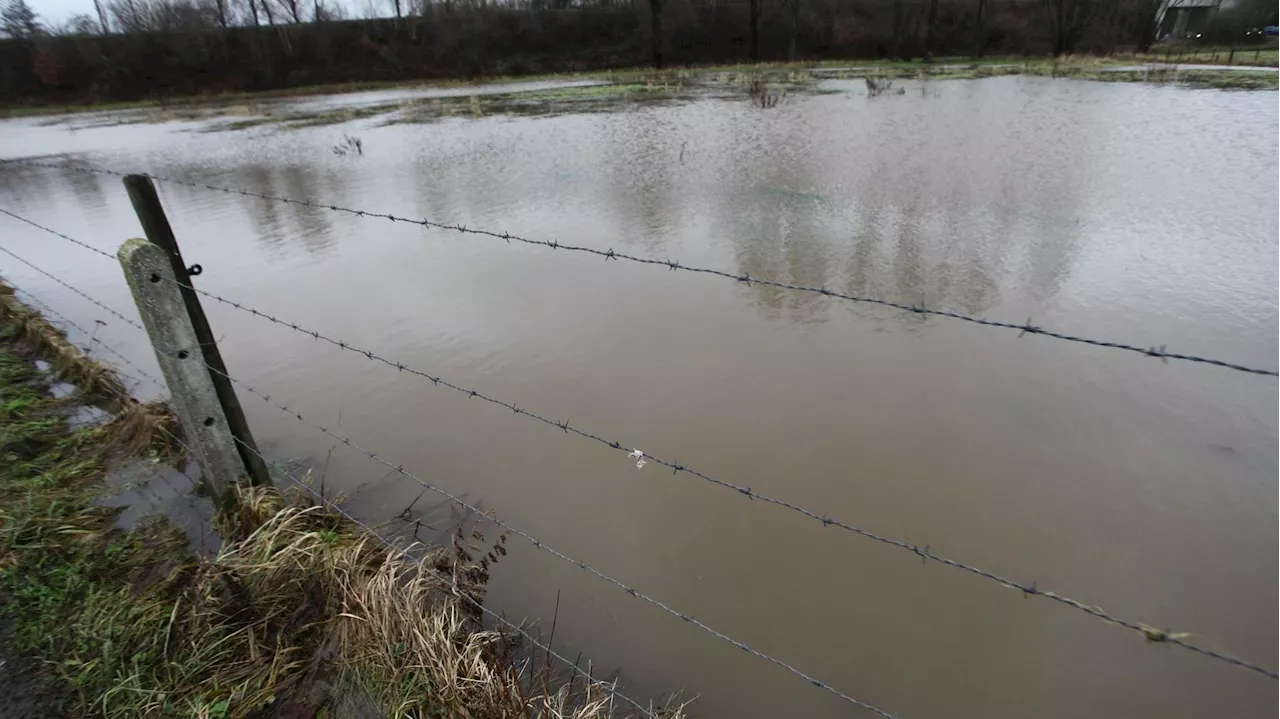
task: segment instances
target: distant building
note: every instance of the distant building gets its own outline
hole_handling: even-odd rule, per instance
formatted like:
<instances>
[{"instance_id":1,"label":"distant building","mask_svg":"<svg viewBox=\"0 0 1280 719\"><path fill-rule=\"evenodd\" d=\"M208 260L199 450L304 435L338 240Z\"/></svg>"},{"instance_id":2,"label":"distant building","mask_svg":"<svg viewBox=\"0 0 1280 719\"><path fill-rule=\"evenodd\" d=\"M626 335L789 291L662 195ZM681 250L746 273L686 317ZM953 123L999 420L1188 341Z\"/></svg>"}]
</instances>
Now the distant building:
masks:
<instances>
[{"instance_id":1,"label":"distant building","mask_svg":"<svg viewBox=\"0 0 1280 719\"><path fill-rule=\"evenodd\" d=\"M1180 38L1193 37L1202 32L1207 28L1213 16L1220 10L1229 9L1237 4L1238 0L1164 0L1158 12L1156 25L1159 29L1157 36L1161 38L1168 37Z\"/></svg>"}]
</instances>

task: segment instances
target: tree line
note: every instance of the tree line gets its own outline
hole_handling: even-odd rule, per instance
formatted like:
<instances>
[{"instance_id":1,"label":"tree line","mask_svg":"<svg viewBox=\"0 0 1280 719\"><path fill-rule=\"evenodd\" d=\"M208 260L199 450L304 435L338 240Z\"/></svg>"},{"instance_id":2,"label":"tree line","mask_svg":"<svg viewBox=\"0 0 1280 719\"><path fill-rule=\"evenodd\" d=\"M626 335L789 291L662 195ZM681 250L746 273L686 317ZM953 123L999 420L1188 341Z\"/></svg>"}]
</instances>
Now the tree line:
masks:
<instances>
[{"instance_id":1,"label":"tree line","mask_svg":"<svg viewBox=\"0 0 1280 719\"><path fill-rule=\"evenodd\" d=\"M505 0L366 0L356 9L333 0L92 0L95 13L76 15L60 23L44 22L24 0L0 0L0 83L3 102L136 99L206 92L266 90L321 83L568 71L644 65L849 58L929 59L942 56L1039 55L1146 50L1156 39L1156 23L1166 0ZM1224 41L1243 35L1243 27L1275 23L1276 5L1270 0L1240 0L1215 15L1214 30Z\"/></svg>"}]
</instances>

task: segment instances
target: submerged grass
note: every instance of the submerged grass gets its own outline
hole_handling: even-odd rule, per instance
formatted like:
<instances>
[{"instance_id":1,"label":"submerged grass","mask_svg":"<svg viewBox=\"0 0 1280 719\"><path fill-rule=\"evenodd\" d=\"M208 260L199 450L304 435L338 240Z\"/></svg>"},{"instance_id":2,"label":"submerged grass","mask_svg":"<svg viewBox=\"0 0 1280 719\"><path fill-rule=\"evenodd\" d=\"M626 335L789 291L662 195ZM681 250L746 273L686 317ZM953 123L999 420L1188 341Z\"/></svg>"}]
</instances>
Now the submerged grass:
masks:
<instances>
[{"instance_id":1,"label":"submerged grass","mask_svg":"<svg viewBox=\"0 0 1280 719\"><path fill-rule=\"evenodd\" d=\"M203 116L200 109L306 96L338 94L376 90L475 86L544 80L599 80L612 83L630 82L637 78L668 78L674 81L680 74L781 72L813 70L848 69L862 73L873 70L895 77L908 77L922 69L928 74L944 76L946 72L930 71L930 67L957 65L969 68L996 66L1052 66L1056 61L1051 58L1028 59L1020 56L995 56L977 59L965 57L937 58L930 66L915 60L860 59L687 66L658 71L640 68L529 75L500 75L457 79L364 81L305 86L260 92L233 92L103 103L82 103L0 107L0 118L102 112L137 111L144 113L135 122L155 122L188 117L190 108L197 108L196 115ZM1174 62L1182 65L1231 63L1240 66L1277 67L1280 57L1273 43L1263 48L1251 46L1238 49L1233 57L1229 48L1209 49L1178 54L1154 53L1122 53L1096 58L1099 62L1122 64Z\"/></svg>"},{"instance_id":2,"label":"submerged grass","mask_svg":"<svg viewBox=\"0 0 1280 719\"><path fill-rule=\"evenodd\" d=\"M483 601L489 569L505 552L503 537L482 547L483 537L457 535L448 549L391 550L328 508L270 488L242 488L235 509L214 518L224 544L214 557L200 560L188 554L186 537L161 518L149 519L128 530L115 527L116 511L101 505L105 476L114 462L140 453L162 458L172 449L154 433L140 433L139 423L161 422L169 432L178 430L164 407L123 403L113 419L95 427L70 430L65 417L78 404L104 399L95 393L115 386L106 368L88 372L89 359L68 357L61 333L21 309L8 291L0 317L0 620L10 628L6 653L33 668L42 685L48 716L245 718L254 717L339 717L358 716L599 719L613 715L606 684L575 685L541 675L507 635L485 629L471 602ZM35 368L39 357L95 381L68 398L54 398L48 391L49 375Z\"/></svg>"}]
</instances>

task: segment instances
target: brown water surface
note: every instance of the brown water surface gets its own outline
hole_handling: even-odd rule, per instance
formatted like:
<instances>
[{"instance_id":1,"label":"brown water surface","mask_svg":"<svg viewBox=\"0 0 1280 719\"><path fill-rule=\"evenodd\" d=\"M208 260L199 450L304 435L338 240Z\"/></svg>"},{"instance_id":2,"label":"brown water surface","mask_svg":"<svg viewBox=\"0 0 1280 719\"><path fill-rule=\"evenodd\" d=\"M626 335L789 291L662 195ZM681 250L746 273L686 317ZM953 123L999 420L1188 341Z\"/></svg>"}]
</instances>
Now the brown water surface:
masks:
<instances>
[{"instance_id":1,"label":"brown water surface","mask_svg":"<svg viewBox=\"0 0 1280 719\"><path fill-rule=\"evenodd\" d=\"M188 259L203 265L200 287L625 444L868 528L1160 627L1193 632L1193 641L1275 668L1277 651L1277 380L1093 347L655 268L172 185L159 187ZM294 131L271 126L207 134L205 121L110 125L111 116L0 121L0 157L38 157L175 177L644 255L998 319L1274 368L1277 355L1277 95L1010 77L904 84L906 95L867 99L856 82L826 82L827 94L794 94L770 111L725 98L625 105L605 112L388 124L386 115ZM848 693L905 717L1138 717L1273 716L1277 683L961 573L655 465L511 414L221 305L205 304L232 374L558 548ZM555 644L644 699L681 688L705 717L833 717L859 714L832 696L514 538L494 577L490 607L547 625L560 597ZM110 251L140 230L118 178L0 166L0 206ZM421 488L250 396L241 397L260 444L273 459L303 459L348 493L357 516L384 521L415 500ZM135 314L113 262L0 216L0 243L116 308ZM4 255L3 274L82 324L147 369L156 367L144 336ZM414 509L443 528L452 515L429 494ZM344 133L362 138L363 156L332 153Z\"/></svg>"}]
</instances>

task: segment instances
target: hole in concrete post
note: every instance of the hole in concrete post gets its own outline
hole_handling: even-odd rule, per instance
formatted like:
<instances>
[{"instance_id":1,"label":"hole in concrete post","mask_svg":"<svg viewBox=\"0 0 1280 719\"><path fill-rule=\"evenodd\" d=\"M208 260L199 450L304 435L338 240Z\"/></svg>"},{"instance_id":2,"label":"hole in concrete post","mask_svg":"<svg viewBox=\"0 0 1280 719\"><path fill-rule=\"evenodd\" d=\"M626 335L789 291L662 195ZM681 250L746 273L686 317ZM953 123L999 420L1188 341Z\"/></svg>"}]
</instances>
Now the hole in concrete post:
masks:
<instances>
[{"instance_id":1,"label":"hole in concrete post","mask_svg":"<svg viewBox=\"0 0 1280 719\"><path fill-rule=\"evenodd\" d=\"M189 352L185 350L182 350L177 353L177 357L180 359L185 359L189 357Z\"/></svg>"},{"instance_id":2,"label":"hole in concrete post","mask_svg":"<svg viewBox=\"0 0 1280 719\"><path fill-rule=\"evenodd\" d=\"M210 417L206 417L203 422L204 426L208 427L209 426L213 426L215 422L214 418Z\"/></svg>"},{"instance_id":3,"label":"hole in concrete post","mask_svg":"<svg viewBox=\"0 0 1280 719\"><path fill-rule=\"evenodd\" d=\"M157 273L152 273L148 279L153 283L157 283L161 281L161 276Z\"/></svg>"}]
</instances>

